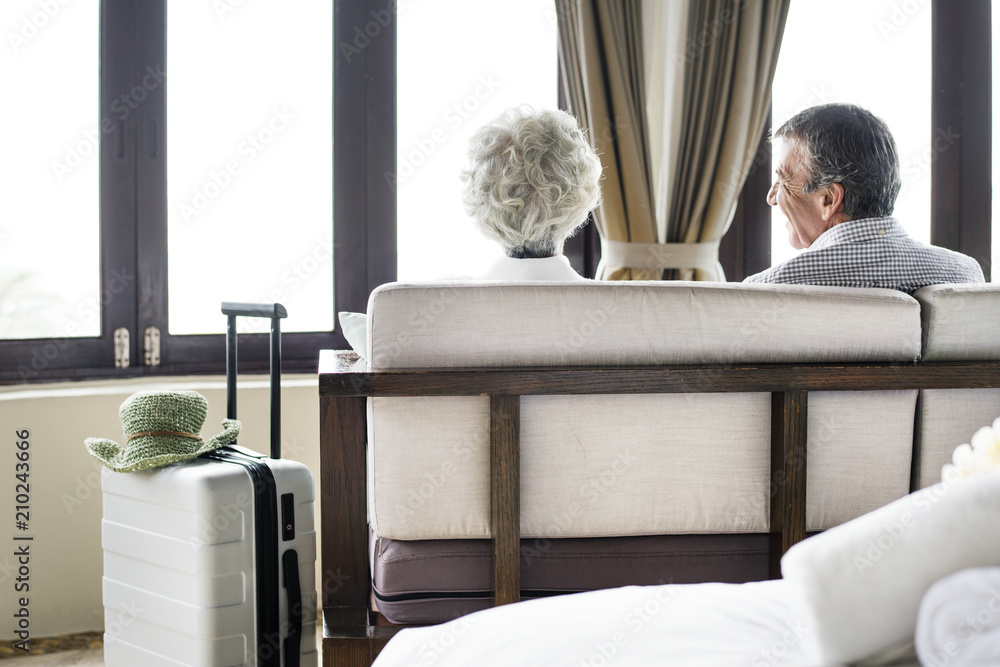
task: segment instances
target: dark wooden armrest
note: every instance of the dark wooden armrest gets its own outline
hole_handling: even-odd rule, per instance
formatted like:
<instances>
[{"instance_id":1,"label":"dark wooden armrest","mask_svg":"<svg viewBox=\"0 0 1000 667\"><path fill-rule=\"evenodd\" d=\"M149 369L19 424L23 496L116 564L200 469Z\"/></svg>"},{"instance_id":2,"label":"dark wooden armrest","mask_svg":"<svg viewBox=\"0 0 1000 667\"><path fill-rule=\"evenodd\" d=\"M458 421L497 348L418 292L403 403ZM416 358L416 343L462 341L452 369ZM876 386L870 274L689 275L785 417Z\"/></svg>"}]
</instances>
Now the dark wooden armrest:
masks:
<instances>
[{"instance_id":1,"label":"dark wooden armrest","mask_svg":"<svg viewBox=\"0 0 1000 667\"><path fill-rule=\"evenodd\" d=\"M321 376L325 374L348 373L363 373L368 371L368 367L366 361L360 357L357 353L352 350L320 350L318 371Z\"/></svg>"}]
</instances>

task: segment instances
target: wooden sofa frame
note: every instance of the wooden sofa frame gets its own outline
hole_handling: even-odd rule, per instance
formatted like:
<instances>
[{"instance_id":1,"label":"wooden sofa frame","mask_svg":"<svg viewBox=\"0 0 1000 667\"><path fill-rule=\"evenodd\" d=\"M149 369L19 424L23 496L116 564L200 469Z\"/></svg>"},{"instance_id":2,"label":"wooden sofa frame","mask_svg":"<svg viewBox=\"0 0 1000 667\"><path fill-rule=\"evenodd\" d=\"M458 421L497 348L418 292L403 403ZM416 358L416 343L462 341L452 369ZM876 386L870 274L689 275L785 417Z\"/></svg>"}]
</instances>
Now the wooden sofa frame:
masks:
<instances>
[{"instance_id":1,"label":"wooden sofa frame","mask_svg":"<svg viewBox=\"0 0 1000 667\"><path fill-rule=\"evenodd\" d=\"M495 606L518 601L520 588L519 533L519 405L523 395L766 392L772 393L771 451L770 574L777 579L781 555L806 535L806 429L809 391L1000 388L1000 362L813 364L769 364L730 366L485 368L370 371L354 352L322 351L319 366L321 485L322 594L323 620L322 658L324 667L369 666L399 626L379 625L371 605L371 579L368 560L366 448L367 397L444 396L489 396L491 404L491 465L492 577Z\"/></svg>"}]
</instances>

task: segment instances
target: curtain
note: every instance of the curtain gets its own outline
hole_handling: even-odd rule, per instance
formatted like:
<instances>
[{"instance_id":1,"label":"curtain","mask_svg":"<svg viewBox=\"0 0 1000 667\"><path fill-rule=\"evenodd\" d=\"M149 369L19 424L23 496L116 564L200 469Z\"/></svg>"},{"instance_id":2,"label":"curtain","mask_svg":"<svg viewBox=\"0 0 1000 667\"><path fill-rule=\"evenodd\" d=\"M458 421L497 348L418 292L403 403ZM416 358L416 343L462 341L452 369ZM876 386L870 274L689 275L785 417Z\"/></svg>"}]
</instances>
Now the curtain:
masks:
<instances>
[{"instance_id":1,"label":"curtain","mask_svg":"<svg viewBox=\"0 0 1000 667\"><path fill-rule=\"evenodd\" d=\"M790 0L694 0L667 3L638 0L557 0L564 82L571 110L586 129L604 164L603 205L594 213L603 244L598 279L677 279L726 280L718 259L718 243L729 227L769 109L771 84ZM669 24L678 20L677 4L687 10L687 25L680 41ZM642 19L648 19L645 37Z\"/></svg>"},{"instance_id":2,"label":"curtain","mask_svg":"<svg viewBox=\"0 0 1000 667\"><path fill-rule=\"evenodd\" d=\"M641 0L557 0L561 64L570 110L585 130L603 165L602 202L593 216L602 240L602 259L597 270L597 279L616 280L660 279L660 270L635 264L611 267L604 261L604 246L608 239L625 243L655 244L657 240L644 106L641 9Z\"/></svg>"},{"instance_id":3,"label":"curtain","mask_svg":"<svg viewBox=\"0 0 1000 667\"><path fill-rule=\"evenodd\" d=\"M739 195L752 162L769 111L771 86L790 0L757 0L752 2L725 0L700 0L692 5L688 28L688 43L684 53L686 66L683 96L683 141L677 169L672 176L666 241L670 242L718 244L731 223ZM698 266L692 275L689 267L677 267L676 277L684 279L725 280L717 260L715 272Z\"/></svg>"}]
</instances>

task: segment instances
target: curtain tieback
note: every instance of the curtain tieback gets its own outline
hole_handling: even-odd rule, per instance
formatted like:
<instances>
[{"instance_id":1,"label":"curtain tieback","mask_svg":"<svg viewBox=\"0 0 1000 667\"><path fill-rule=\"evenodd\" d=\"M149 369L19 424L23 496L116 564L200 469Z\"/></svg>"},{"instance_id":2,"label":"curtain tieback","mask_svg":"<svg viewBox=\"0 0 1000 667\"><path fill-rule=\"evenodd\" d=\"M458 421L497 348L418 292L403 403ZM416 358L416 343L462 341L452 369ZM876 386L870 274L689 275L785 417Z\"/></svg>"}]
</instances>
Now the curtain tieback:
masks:
<instances>
[{"instance_id":1,"label":"curtain tieback","mask_svg":"<svg viewBox=\"0 0 1000 667\"><path fill-rule=\"evenodd\" d=\"M719 241L695 243L633 243L601 239L602 263L608 267L657 270L666 269L698 269L715 272L718 262Z\"/></svg>"}]
</instances>

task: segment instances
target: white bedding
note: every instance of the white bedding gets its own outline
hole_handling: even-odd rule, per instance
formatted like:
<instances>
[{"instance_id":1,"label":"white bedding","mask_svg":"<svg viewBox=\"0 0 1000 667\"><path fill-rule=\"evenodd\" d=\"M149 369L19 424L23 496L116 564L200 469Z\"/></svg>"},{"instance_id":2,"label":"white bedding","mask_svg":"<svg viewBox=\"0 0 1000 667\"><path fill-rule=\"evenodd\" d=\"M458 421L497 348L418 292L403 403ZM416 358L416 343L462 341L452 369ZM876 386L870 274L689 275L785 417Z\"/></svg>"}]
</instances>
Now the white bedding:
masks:
<instances>
[{"instance_id":1,"label":"white bedding","mask_svg":"<svg viewBox=\"0 0 1000 667\"><path fill-rule=\"evenodd\" d=\"M389 642L376 661L374 667L456 666L553 667L602 667L606 665L628 665L632 667L767 667L781 665L809 667L802 654L803 643L809 640L810 629L793 612L792 588L781 580L741 584L702 584L620 588L535 600L482 611L439 626L403 630ZM892 664L917 665L913 660Z\"/></svg>"}]
</instances>

